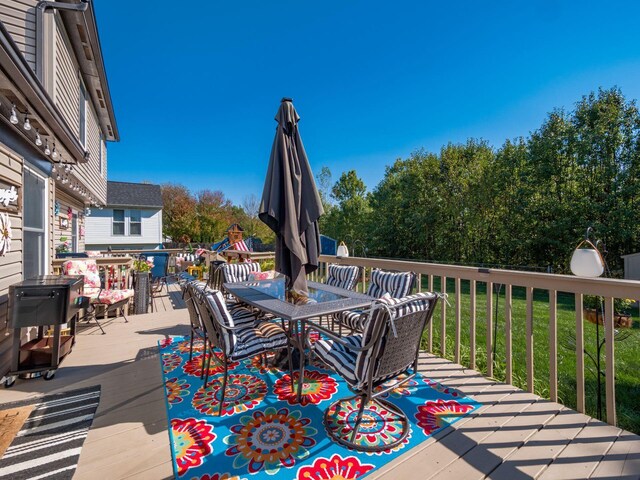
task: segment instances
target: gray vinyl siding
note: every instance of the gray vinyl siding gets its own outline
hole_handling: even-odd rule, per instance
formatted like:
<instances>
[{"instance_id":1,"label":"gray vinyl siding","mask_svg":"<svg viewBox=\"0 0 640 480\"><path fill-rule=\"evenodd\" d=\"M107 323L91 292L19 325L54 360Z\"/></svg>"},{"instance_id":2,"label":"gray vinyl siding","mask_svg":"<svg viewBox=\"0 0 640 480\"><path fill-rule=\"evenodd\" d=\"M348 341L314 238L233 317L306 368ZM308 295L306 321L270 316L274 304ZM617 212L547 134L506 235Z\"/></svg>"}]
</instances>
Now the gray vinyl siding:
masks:
<instances>
[{"instance_id":1,"label":"gray vinyl siding","mask_svg":"<svg viewBox=\"0 0 640 480\"><path fill-rule=\"evenodd\" d=\"M80 140L80 105L81 99L79 73L74 53L69 44L63 25L58 21L56 25L55 102L71 128ZM89 163L79 163L76 168L76 177L86 185L98 198L102 203L106 202L106 169L100 172L100 137L101 129L91 99L87 102L86 125L87 132L86 141L86 148L90 153Z\"/></svg>"},{"instance_id":2,"label":"gray vinyl siding","mask_svg":"<svg viewBox=\"0 0 640 480\"><path fill-rule=\"evenodd\" d=\"M61 112L65 120L79 139L80 112L79 114L80 102L80 88L79 71L74 56L67 39L62 25L59 20L56 24L56 48L54 101Z\"/></svg>"},{"instance_id":3,"label":"gray vinyl siding","mask_svg":"<svg viewBox=\"0 0 640 480\"><path fill-rule=\"evenodd\" d=\"M34 73L36 69L36 20L35 7L38 3L37 0L0 0L0 19L7 29L18 46Z\"/></svg>"}]
</instances>

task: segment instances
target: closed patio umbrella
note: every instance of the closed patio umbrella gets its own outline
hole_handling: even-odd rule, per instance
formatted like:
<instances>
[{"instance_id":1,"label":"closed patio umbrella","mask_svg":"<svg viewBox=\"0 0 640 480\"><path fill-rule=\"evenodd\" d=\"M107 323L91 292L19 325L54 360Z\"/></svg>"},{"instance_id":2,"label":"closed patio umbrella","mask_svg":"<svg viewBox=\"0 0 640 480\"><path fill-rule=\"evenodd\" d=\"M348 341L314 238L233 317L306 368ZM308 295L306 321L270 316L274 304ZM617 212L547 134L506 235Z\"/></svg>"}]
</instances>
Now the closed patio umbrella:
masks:
<instances>
[{"instance_id":1,"label":"closed patio umbrella","mask_svg":"<svg viewBox=\"0 0 640 480\"><path fill-rule=\"evenodd\" d=\"M263 192L259 214L259 218L276 233L276 251L275 270L287 276L287 290L303 295L308 293L306 275L317 269L320 250L319 231L317 221L324 212L298 128L299 117L290 98L283 98L275 118L278 123Z\"/></svg>"}]
</instances>

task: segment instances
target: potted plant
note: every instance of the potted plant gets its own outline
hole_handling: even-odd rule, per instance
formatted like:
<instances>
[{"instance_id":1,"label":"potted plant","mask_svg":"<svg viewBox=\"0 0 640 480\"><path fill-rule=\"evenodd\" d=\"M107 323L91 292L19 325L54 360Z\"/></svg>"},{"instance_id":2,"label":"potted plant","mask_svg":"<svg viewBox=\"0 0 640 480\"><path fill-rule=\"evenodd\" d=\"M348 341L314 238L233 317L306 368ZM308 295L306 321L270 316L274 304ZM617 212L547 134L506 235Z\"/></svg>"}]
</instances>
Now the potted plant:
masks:
<instances>
[{"instance_id":1,"label":"potted plant","mask_svg":"<svg viewBox=\"0 0 640 480\"><path fill-rule=\"evenodd\" d=\"M631 310L636 301L630 299L626 299L616 298L614 301L614 326L617 328L630 328L632 324ZM603 325L604 312L601 303L601 296L585 295L583 303L583 310L585 319L592 323L596 324Z\"/></svg>"},{"instance_id":2,"label":"potted plant","mask_svg":"<svg viewBox=\"0 0 640 480\"><path fill-rule=\"evenodd\" d=\"M148 309L151 290L150 282L151 284L150 272L153 266L153 262L146 259L136 259L133 264L134 296L134 308L135 314L140 314L147 313Z\"/></svg>"},{"instance_id":3,"label":"potted plant","mask_svg":"<svg viewBox=\"0 0 640 480\"><path fill-rule=\"evenodd\" d=\"M69 246L70 248L69 242L66 236L61 236L60 239L60 243L56 248L56 253L65 253L69 252Z\"/></svg>"}]
</instances>

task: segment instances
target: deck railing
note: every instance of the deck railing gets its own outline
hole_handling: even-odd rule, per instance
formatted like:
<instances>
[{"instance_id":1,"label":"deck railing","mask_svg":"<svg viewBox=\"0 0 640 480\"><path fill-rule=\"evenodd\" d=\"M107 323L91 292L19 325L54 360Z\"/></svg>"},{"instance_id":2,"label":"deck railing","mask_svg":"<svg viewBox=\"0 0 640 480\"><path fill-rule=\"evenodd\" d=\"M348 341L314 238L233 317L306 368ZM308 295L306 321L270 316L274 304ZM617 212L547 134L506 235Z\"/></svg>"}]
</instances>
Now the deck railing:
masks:
<instances>
[{"instance_id":1,"label":"deck railing","mask_svg":"<svg viewBox=\"0 0 640 480\"><path fill-rule=\"evenodd\" d=\"M612 425L616 424L614 298L640 299L640 281L599 278L583 278L573 276L417 262L372 258L320 256L321 264L319 270L312 275L312 279L321 280L326 276L326 265L330 263L362 267L361 291L365 291L369 272L375 268L397 271L410 271L416 273L418 278L416 288L419 292L424 286L430 291L434 290L434 280L440 279L440 290L454 300L453 321L454 327L453 358L457 363L461 363L462 303L462 282L469 283L469 350L468 367L477 369L476 346L476 321L485 322L487 332L485 341L486 357L486 375L494 377L494 340L493 333L494 305L493 301L494 285L504 285L505 382L512 384L514 379L512 325L514 320L513 307L513 287L523 287L525 291L525 350L526 389L533 393L535 376L534 353L534 289L548 292L549 388L548 398L558 402L558 292L567 292L575 295L576 410L585 413L585 383L583 301L585 295L604 296L604 320L606 421ZM442 301L440 308L440 347L437 353L444 357L447 353L448 302ZM486 284L486 306L484 318L476 318L477 293L478 285ZM426 348L433 353L434 331L432 323L427 330ZM447 292L447 279L453 279L454 291ZM538 322L540 314L538 310L535 315Z\"/></svg>"},{"instance_id":2,"label":"deck railing","mask_svg":"<svg viewBox=\"0 0 640 480\"><path fill-rule=\"evenodd\" d=\"M133 263L133 258L130 256L120 256L116 257L95 257L97 266L104 278L105 282L105 288L114 289L125 289L130 287L131 283L131 270ZM65 261L73 259L67 258L55 259L52 262L53 275L59 275L62 273L62 266Z\"/></svg>"}]
</instances>

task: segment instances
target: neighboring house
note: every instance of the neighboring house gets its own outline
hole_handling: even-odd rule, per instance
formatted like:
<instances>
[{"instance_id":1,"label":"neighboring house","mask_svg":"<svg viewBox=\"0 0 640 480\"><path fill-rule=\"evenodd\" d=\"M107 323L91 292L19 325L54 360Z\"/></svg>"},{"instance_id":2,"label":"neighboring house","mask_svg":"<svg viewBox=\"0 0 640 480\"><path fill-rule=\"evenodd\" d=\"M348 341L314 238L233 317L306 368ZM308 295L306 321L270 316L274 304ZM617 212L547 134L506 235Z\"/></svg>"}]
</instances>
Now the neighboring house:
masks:
<instances>
[{"instance_id":1,"label":"neighboring house","mask_svg":"<svg viewBox=\"0 0 640 480\"><path fill-rule=\"evenodd\" d=\"M636 253L628 254L622 256L624 263L624 278L631 280L640 280L640 252Z\"/></svg>"},{"instance_id":2,"label":"neighboring house","mask_svg":"<svg viewBox=\"0 0 640 480\"><path fill-rule=\"evenodd\" d=\"M93 209L90 215L86 217L86 250L107 250L110 246L113 250L124 249L158 249L162 242L162 198L160 186L146 183L132 183L107 181L107 204L102 210Z\"/></svg>"},{"instance_id":3,"label":"neighboring house","mask_svg":"<svg viewBox=\"0 0 640 480\"><path fill-rule=\"evenodd\" d=\"M8 370L10 336L7 326L7 294L9 285L34 275L52 273L51 262L62 237L67 237L72 250L83 251L84 212L88 206L106 204L106 141L118 141L118 133L106 76L92 3L73 0L64 3L32 0L0 0L0 214L9 216L12 226L11 250L0 256L0 376Z\"/></svg>"}]
</instances>

